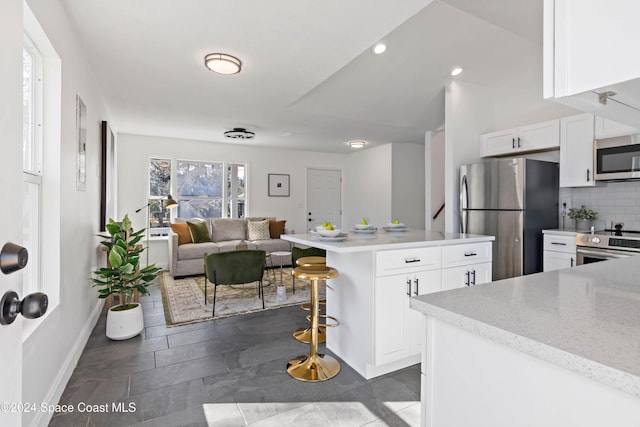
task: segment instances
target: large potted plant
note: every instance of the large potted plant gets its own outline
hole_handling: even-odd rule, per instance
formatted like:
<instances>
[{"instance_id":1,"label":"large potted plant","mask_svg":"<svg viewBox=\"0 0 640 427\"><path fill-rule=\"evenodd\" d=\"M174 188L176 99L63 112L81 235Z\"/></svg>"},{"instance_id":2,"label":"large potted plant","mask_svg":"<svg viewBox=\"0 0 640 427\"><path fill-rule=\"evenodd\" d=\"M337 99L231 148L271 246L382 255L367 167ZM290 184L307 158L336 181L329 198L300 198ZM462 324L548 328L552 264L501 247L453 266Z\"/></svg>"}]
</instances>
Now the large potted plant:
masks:
<instances>
[{"instance_id":1,"label":"large potted plant","mask_svg":"<svg viewBox=\"0 0 640 427\"><path fill-rule=\"evenodd\" d=\"M105 298L116 294L119 298L119 304L110 308L107 313L106 336L114 340L122 340L131 338L138 335L144 328L142 309L140 304L133 301L135 292L142 294L148 294L148 287L157 277L160 270L154 264L139 268L140 255L145 250L139 243L143 237L146 229L133 232L129 218L127 214L120 223L110 219L106 227L108 234L98 235L104 239L99 243L106 248L108 255L108 266L94 271L95 276L92 280L95 287L99 287L98 298Z\"/></svg>"}]
</instances>

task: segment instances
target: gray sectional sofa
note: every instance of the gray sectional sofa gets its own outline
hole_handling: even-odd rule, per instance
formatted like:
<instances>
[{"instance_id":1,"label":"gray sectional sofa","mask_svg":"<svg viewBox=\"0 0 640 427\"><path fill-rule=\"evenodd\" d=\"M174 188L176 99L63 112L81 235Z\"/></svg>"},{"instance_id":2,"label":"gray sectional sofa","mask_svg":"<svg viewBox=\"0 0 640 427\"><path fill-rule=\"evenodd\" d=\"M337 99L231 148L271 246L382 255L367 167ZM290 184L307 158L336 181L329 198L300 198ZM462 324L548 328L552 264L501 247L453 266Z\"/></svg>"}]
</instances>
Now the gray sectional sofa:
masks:
<instances>
[{"instance_id":1,"label":"gray sectional sofa","mask_svg":"<svg viewBox=\"0 0 640 427\"><path fill-rule=\"evenodd\" d=\"M169 236L169 266L171 274L175 277L204 274L204 254L231 251L244 241L249 249L261 249L268 252L283 251L292 251L290 242L277 238L273 238L261 240L248 240L247 221L273 220L273 218L221 219L204 220L207 224L212 242L178 244L179 240L178 234L171 230ZM280 266L280 257L273 257L272 261L267 259L267 265ZM291 255L282 257L282 265L291 266ZM177 218L174 223L185 223L188 219Z\"/></svg>"}]
</instances>

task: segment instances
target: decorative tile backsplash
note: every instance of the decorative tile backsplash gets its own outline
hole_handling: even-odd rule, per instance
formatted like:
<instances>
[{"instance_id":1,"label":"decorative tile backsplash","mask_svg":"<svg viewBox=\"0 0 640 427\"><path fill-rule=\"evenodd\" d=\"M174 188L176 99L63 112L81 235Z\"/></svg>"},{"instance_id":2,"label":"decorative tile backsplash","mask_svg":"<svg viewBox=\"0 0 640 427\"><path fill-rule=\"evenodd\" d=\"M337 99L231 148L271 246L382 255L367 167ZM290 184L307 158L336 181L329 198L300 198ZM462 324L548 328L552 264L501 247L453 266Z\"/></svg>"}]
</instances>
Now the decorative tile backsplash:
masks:
<instances>
[{"instance_id":1,"label":"decorative tile backsplash","mask_svg":"<svg viewBox=\"0 0 640 427\"><path fill-rule=\"evenodd\" d=\"M598 213L597 219L592 222L596 230L611 228L611 221L624 221L624 228L630 230L640 230L640 181L631 181L629 182L610 182L594 188L560 188L559 197L559 208L561 213L563 201L567 203L567 213L569 208L584 205ZM573 228L573 221L566 216L565 221L566 228ZM558 226L562 227L562 217Z\"/></svg>"}]
</instances>

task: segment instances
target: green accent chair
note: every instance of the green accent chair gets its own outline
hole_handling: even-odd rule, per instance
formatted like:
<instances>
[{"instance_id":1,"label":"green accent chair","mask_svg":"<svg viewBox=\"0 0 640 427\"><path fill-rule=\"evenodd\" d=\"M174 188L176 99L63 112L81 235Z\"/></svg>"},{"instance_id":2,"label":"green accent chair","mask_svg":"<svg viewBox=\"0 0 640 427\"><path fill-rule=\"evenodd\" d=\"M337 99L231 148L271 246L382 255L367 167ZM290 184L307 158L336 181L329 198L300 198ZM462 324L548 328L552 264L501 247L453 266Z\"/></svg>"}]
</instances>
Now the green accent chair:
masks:
<instances>
[{"instance_id":1,"label":"green accent chair","mask_svg":"<svg viewBox=\"0 0 640 427\"><path fill-rule=\"evenodd\" d=\"M263 309L265 308L264 299L263 285L262 281L266 262L265 259L266 252L263 250L238 250L218 253L204 254L205 282L205 305L207 296L207 282L211 282L214 286L214 296L213 301L212 318L215 314L216 290L218 285L227 285L242 284L256 282L258 283L258 295L262 300Z\"/></svg>"},{"instance_id":2,"label":"green accent chair","mask_svg":"<svg viewBox=\"0 0 640 427\"><path fill-rule=\"evenodd\" d=\"M295 268L297 266L296 261L300 258L304 257L315 256L326 257L326 250L313 247L305 248L305 249L298 247L294 246L291 250L292 264L292 268ZM292 283L293 289L293 293L295 293L295 276L293 276Z\"/></svg>"}]
</instances>

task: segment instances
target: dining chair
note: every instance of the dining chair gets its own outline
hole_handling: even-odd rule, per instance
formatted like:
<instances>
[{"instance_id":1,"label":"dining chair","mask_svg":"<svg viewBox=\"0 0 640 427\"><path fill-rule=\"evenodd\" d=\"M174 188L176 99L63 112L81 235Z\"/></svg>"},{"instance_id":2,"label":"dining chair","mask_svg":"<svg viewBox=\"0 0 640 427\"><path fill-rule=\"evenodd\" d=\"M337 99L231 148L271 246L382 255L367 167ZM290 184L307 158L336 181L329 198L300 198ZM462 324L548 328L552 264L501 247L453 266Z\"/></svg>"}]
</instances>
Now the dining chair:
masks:
<instances>
[{"instance_id":1,"label":"dining chair","mask_svg":"<svg viewBox=\"0 0 640 427\"><path fill-rule=\"evenodd\" d=\"M257 282L258 286L258 295L262 300L263 309L265 308L264 301L263 283L262 282L266 261L264 250L238 250L211 254L205 253L204 257L205 277L205 305L207 300L207 282L211 282L214 286L214 292L212 313L212 317L215 316L215 307L217 286L222 285L231 285Z\"/></svg>"}]
</instances>

